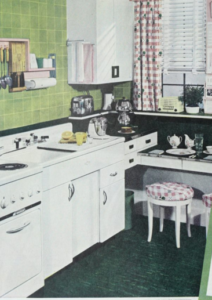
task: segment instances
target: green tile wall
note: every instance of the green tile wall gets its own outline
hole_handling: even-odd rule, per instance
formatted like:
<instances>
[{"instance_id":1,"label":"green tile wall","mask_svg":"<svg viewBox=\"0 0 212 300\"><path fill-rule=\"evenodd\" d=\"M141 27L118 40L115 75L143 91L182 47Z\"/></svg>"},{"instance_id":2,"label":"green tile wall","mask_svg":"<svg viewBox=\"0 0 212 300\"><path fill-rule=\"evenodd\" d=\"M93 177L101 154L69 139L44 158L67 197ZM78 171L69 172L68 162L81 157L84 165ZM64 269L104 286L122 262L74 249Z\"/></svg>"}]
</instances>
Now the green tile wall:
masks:
<instances>
[{"instance_id":1,"label":"green tile wall","mask_svg":"<svg viewBox=\"0 0 212 300\"><path fill-rule=\"evenodd\" d=\"M66 39L67 35L66 28L66 0L0 0L0 38L25 38L30 39L30 52L35 53L37 57L48 57L48 53L56 53L57 61L57 86L43 90L39 90L10 93L6 90L0 89L0 131L4 130L67 117L71 114L69 110L71 98L77 95L86 94L86 89L90 89L90 93L94 98L95 111L102 107L102 87L98 86L80 87L76 88L68 86L67 81L67 58ZM114 91L118 98L130 95L131 83L123 83L115 86Z\"/></svg>"}]
</instances>

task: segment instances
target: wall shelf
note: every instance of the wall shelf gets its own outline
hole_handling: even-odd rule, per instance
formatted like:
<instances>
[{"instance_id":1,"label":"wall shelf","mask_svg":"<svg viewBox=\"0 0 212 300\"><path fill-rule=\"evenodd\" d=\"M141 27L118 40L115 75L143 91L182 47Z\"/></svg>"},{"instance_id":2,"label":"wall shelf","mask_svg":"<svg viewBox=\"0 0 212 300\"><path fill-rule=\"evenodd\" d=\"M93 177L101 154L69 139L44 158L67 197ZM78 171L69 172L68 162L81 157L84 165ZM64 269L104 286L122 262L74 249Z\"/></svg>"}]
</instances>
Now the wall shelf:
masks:
<instances>
[{"instance_id":1,"label":"wall shelf","mask_svg":"<svg viewBox=\"0 0 212 300\"><path fill-rule=\"evenodd\" d=\"M196 114L188 114L184 112L185 113L170 113L160 112L137 111L136 111L128 113L131 114L145 116L165 117L183 118L208 119L212 119L212 114L206 114L202 113ZM99 116L110 114L118 114L118 112L116 111L102 111L98 112L95 112L92 114L81 116L71 116L67 118L69 119L78 120L82 120Z\"/></svg>"},{"instance_id":2,"label":"wall shelf","mask_svg":"<svg viewBox=\"0 0 212 300\"><path fill-rule=\"evenodd\" d=\"M68 119L75 120L83 120L95 117L106 115L111 113L115 114L119 114L118 113L117 111L113 111L110 110L106 111L97 111L95 112L94 110L94 113L88 115L76 116L72 116L68 117Z\"/></svg>"},{"instance_id":3,"label":"wall shelf","mask_svg":"<svg viewBox=\"0 0 212 300\"><path fill-rule=\"evenodd\" d=\"M68 117L68 119L73 120L83 120L95 117L106 115L110 113L110 111L105 111L103 112L96 112L96 113L94 112L93 114L78 116L72 116Z\"/></svg>"},{"instance_id":4,"label":"wall shelf","mask_svg":"<svg viewBox=\"0 0 212 300\"><path fill-rule=\"evenodd\" d=\"M29 69L28 72L34 72L47 71L52 71L56 69L54 68L35 68L33 69Z\"/></svg>"},{"instance_id":5,"label":"wall shelf","mask_svg":"<svg viewBox=\"0 0 212 300\"><path fill-rule=\"evenodd\" d=\"M206 114L202 113L196 114L178 113L179 114L174 113L170 113L154 112L134 111L134 114L137 115L149 116L162 117L168 117L183 118L187 118L204 119L212 119L212 114Z\"/></svg>"}]
</instances>

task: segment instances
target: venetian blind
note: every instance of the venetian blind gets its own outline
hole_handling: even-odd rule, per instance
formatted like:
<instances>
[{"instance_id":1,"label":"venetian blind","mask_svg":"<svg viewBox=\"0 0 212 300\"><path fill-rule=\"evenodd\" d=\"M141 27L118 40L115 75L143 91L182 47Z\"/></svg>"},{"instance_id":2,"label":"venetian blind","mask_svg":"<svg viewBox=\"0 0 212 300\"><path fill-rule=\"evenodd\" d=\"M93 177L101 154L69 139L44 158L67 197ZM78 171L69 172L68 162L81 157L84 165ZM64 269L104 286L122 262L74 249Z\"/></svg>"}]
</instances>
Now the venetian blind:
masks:
<instances>
[{"instance_id":1,"label":"venetian blind","mask_svg":"<svg viewBox=\"0 0 212 300\"><path fill-rule=\"evenodd\" d=\"M163 13L162 20L162 45L163 49L162 62L163 73L171 71L186 72L191 72L195 73L205 71L206 63L206 7L205 0L162 0L162 9Z\"/></svg>"}]
</instances>

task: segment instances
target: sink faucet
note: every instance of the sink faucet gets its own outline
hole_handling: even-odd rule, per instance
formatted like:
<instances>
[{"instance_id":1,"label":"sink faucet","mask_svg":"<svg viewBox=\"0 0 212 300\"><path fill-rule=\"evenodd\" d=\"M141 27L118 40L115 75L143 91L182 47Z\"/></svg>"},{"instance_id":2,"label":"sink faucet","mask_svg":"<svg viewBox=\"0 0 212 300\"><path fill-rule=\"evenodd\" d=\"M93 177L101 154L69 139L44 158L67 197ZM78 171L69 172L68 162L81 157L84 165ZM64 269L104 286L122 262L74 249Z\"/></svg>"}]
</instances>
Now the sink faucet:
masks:
<instances>
[{"instance_id":1,"label":"sink faucet","mask_svg":"<svg viewBox=\"0 0 212 300\"><path fill-rule=\"evenodd\" d=\"M15 138L14 142L16 145L16 149L19 149L19 144L21 140L21 138Z\"/></svg>"}]
</instances>

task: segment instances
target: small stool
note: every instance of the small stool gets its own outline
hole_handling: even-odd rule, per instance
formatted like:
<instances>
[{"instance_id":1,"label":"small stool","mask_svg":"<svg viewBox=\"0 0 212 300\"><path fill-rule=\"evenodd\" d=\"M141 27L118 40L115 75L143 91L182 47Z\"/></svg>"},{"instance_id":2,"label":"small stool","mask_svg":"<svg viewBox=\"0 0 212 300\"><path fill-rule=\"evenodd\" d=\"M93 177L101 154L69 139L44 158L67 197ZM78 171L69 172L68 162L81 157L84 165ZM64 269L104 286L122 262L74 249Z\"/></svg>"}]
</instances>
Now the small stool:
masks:
<instances>
[{"instance_id":1,"label":"small stool","mask_svg":"<svg viewBox=\"0 0 212 300\"><path fill-rule=\"evenodd\" d=\"M187 228L188 236L191 237L190 225L191 209L191 204L194 193L193 189L189 186L181 183L164 182L160 183L155 183L151 185L146 186L146 191L148 198L148 242L150 242L152 238L153 222L153 204L159 205L160 223L160 232L164 231L163 230L164 207L175 207L175 224L176 246L178 248L180 248L180 220L181 206L187 205L186 206Z\"/></svg>"},{"instance_id":2,"label":"small stool","mask_svg":"<svg viewBox=\"0 0 212 300\"><path fill-rule=\"evenodd\" d=\"M207 236L209 221L210 213L212 205L212 193L208 194L204 194L202 197L202 200L205 207L205 211L206 227L206 238Z\"/></svg>"}]
</instances>

